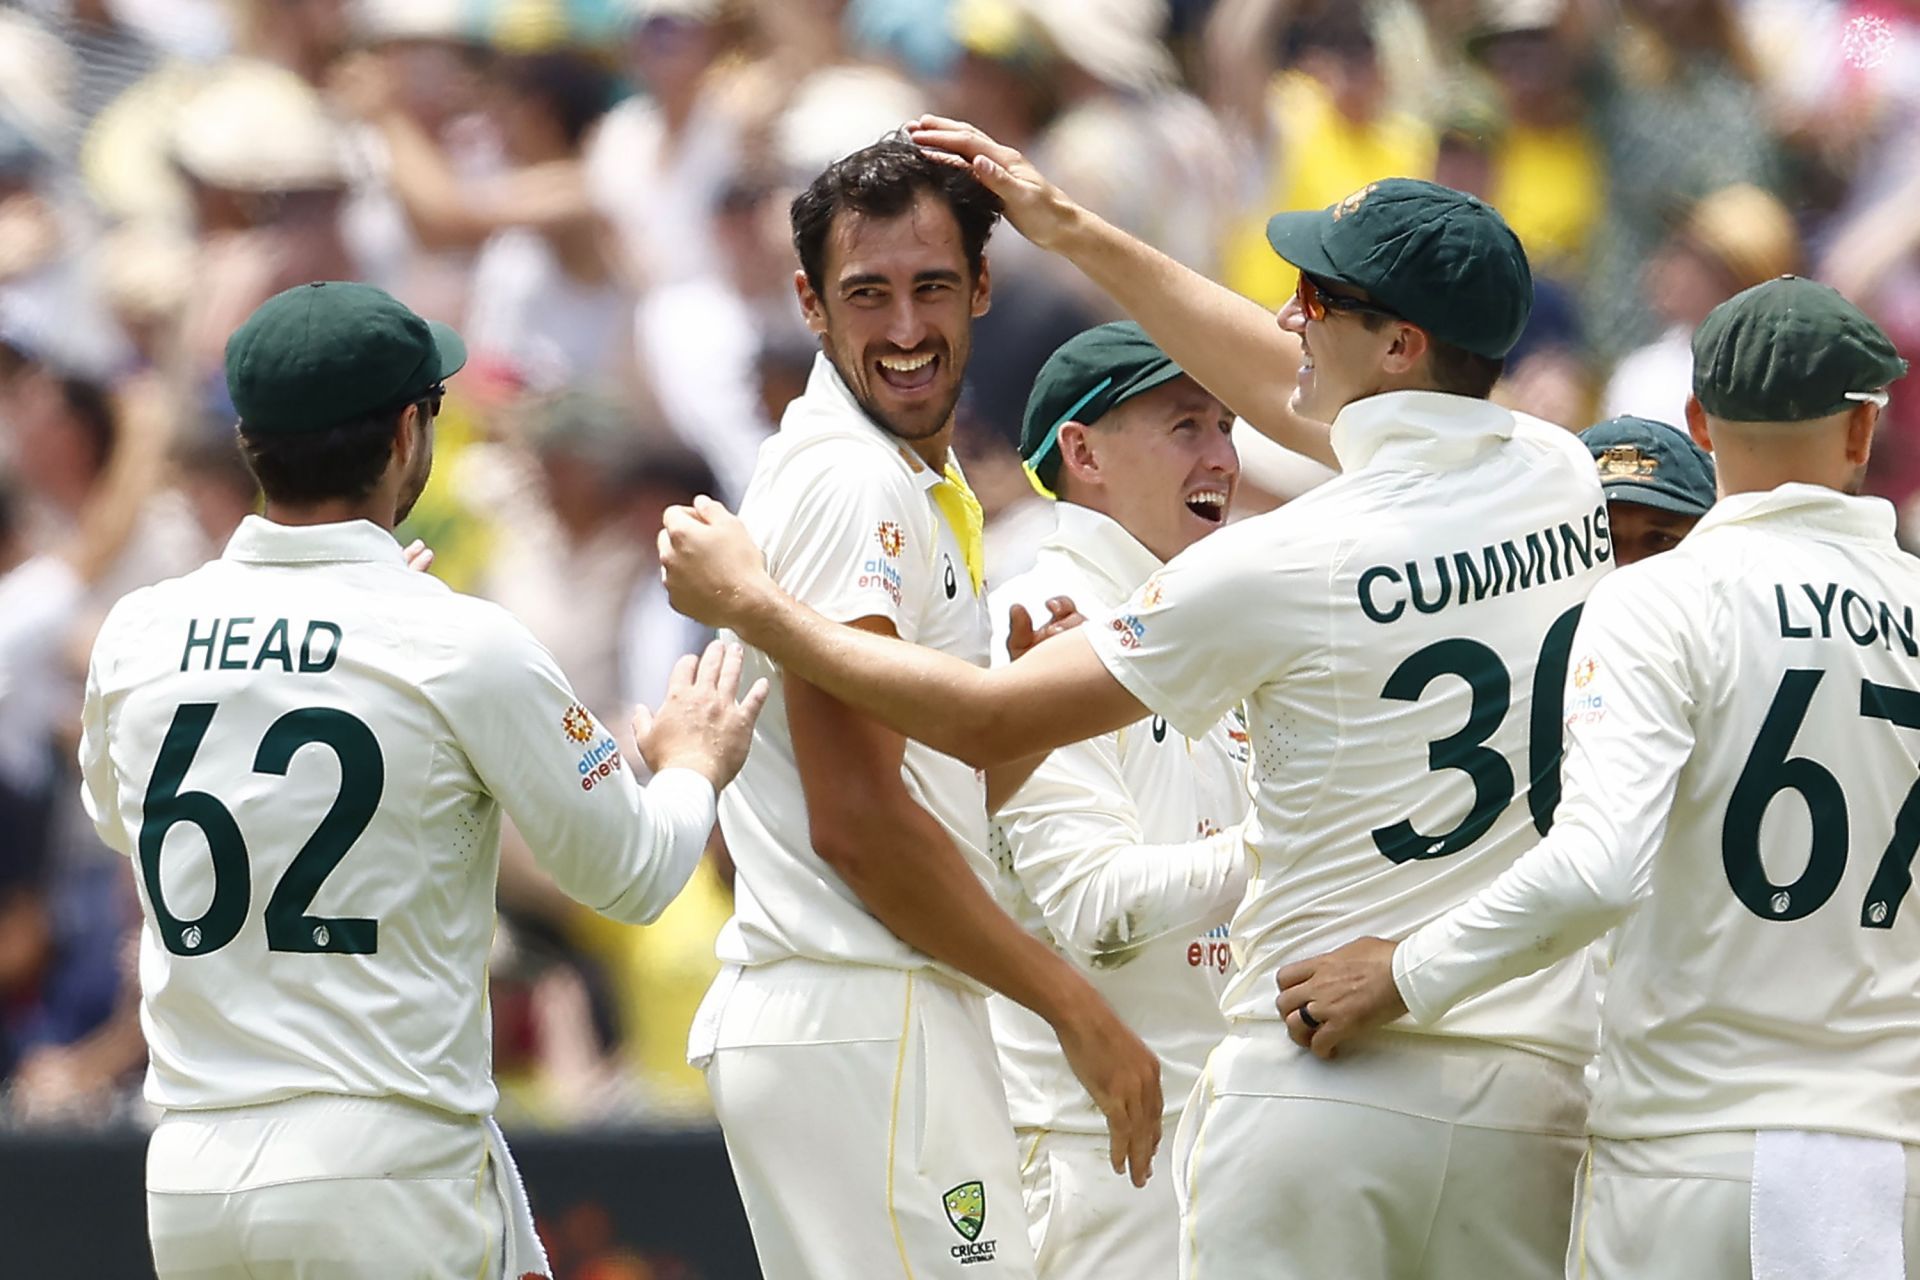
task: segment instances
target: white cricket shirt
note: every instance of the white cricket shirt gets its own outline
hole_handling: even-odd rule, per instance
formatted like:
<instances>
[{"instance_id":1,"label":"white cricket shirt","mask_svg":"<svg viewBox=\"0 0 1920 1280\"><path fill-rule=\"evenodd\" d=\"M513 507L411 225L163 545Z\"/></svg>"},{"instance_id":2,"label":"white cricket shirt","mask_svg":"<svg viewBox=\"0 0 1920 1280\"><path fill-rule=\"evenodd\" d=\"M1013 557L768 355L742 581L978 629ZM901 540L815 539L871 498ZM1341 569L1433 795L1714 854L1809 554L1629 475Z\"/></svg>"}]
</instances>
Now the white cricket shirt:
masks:
<instances>
[{"instance_id":1,"label":"white cricket shirt","mask_svg":"<svg viewBox=\"0 0 1920 1280\"><path fill-rule=\"evenodd\" d=\"M1551 835L1487 891L1409 938L1396 954L1396 978L1415 1016L1426 1016L1622 923L1613 936L1591 1128L1604 1137L1637 1138L1715 1130L1789 1127L1920 1142L1920 905L1910 900L1911 864L1920 840L1920 562L1897 547L1890 504L1805 484L1721 500L1675 550L1630 567L1597 589L1579 627L1567 689L1569 738L1564 797Z\"/></svg>"},{"instance_id":2,"label":"white cricket shirt","mask_svg":"<svg viewBox=\"0 0 1920 1280\"><path fill-rule=\"evenodd\" d=\"M146 1097L161 1108L235 1108L307 1093L402 1097L461 1114L487 1115L495 1103L485 965L494 931L500 812L507 811L563 891L612 917L638 923L657 916L692 874L712 824L712 788L697 773L666 769L642 793L608 732L580 705L548 653L506 611L408 569L393 536L367 521L291 528L248 516L218 561L122 598L99 631L90 663L81 749L85 800L103 840L133 858L145 919L141 943L142 1020L151 1056Z\"/></svg>"},{"instance_id":3,"label":"white cricket shirt","mask_svg":"<svg viewBox=\"0 0 1920 1280\"><path fill-rule=\"evenodd\" d=\"M836 623L884 617L902 638L985 666L990 632L985 595L974 592L961 544L932 496L942 477L868 419L824 355L820 355L804 394L788 406L779 432L763 445L740 515L765 553L770 573L788 593ZM915 970L934 963L882 925L811 847L809 819L788 724L783 675L763 653L749 649L744 679L768 676L773 690L755 729L747 763L720 803L720 822L737 868L734 915L723 928L715 949L722 962L752 966L795 956ZM901 775L911 797L935 817L986 884L992 885L983 778L965 763L909 740Z\"/></svg>"},{"instance_id":4,"label":"white cricket shirt","mask_svg":"<svg viewBox=\"0 0 1920 1280\"><path fill-rule=\"evenodd\" d=\"M1191 740L1157 717L1054 751L996 814L992 843L1012 890L1004 895L1014 916L1080 966L1115 1011L1161 1059L1166 1114L1178 1115L1226 1026L1218 1004L1232 960L1226 922L1246 890L1248 865L1237 827L1247 810L1246 736L1233 713ZM1068 594L1083 611L1114 608L1162 563L1113 519L1085 507L1062 502L1054 531L1039 544L1035 566L992 593L996 662L1004 661L1004 619L1015 602L1044 619L1047 598ZM1052 1027L1026 1009L996 994L988 1005L1015 1126L1104 1134L1106 1120L1069 1068Z\"/></svg>"},{"instance_id":5,"label":"white cricket shirt","mask_svg":"<svg viewBox=\"0 0 1920 1280\"><path fill-rule=\"evenodd\" d=\"M1200 734L1243 698L1252 742L1253 811L1245 835L1256 860L1248 896L1231 927L1244 952L1223 1004L1229 1019L1277 1020L1275 971L1364 935L1403 936L1480 890L1537 839L1557 791L1562 672L1578 607L1613 560L1606 511L1592 459L1573 434L1485 401L1431 392L1395 392L1353 402L1336 417L1331 438L1345 473L1278 510L1228 527L1186 550L1090 634L1097 652L1118 681L1184 733ZM1434 1034L1485 1038L1578 1065L1591 1056L1596 1026L1589 965L1570 961L1465 1005L1423 1029Z\"/></svg>"}]
</instances>

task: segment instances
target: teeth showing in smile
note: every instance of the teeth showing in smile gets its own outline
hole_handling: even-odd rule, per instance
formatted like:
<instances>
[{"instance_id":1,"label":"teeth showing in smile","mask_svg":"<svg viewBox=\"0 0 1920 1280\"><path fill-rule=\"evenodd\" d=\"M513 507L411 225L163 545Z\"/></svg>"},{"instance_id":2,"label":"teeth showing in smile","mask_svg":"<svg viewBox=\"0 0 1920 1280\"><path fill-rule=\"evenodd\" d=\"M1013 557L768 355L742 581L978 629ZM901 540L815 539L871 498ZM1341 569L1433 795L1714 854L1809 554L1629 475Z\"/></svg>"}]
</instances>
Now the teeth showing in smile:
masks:
<instances>
[{"instance_id":1,"label":"teeth showing in smile","mask_svg":"<svg viewBox=\"0 0 1920 1280\"><path fill-rule=\"evenodd\" d=\"M1227 496L1223 491L1200 491L1189 496L1186 500L1189 509L1202 518L1216 521L1223 517Z\"/></svg>"},{"instance_id":2,"label":"teeth showing in smile","mask_svg":"<svg viewBox=\"0 0 1920 1280\"><path fill-rule=\"evenodd\" d=\"M916 356L908 357L880 357L878 363L890 372L901 373L910 373L923 367L933 360L931 352Z\"/></svg>"}]
</instances>

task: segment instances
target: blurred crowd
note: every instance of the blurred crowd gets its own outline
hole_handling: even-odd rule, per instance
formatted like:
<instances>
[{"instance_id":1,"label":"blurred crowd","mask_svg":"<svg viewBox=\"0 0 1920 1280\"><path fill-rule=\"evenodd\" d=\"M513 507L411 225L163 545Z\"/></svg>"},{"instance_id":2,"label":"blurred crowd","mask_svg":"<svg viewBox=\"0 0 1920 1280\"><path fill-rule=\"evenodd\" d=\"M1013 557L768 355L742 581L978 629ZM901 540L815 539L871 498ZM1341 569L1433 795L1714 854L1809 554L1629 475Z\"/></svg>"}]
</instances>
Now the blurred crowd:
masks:
<instances>
[{"instance_id":1,"label":"blurred crowd","mask_svg":"<svg viewBox=\"0 0 1920 1280\"><path fill-rule=\"evenodd\" d=\"M81 674L93 627L119 594L215 556L257 497L235 448L221 364L225 337L262 299L310 278L366 279L462 331L474 353L439 418L435 480L402 534L433 545L441 577L510 607L547 644L604 723L620 727L703 635L666 605L651 557L663 507L704 491L734 500L817 351L795 305L786 202L824 164L926 110L970 119L1025 152L1077 199L1185 262L1276 308L1295 285L1261 234L1270 212L1324 206L1385 175L1427 176L1488 198L1527 244L1537 278L1535 316L1495 398L1575 429L1620 412L1679 423L1690 386L1689 333L1716 303L1783 271L1824 278L1873 313L1910 356L1920 352L1920 0L8 0L0 3L0 1122L136 1120L143 1058L129 945L139 917L126 865L94 840L72 780ZM593 918L547 884L527 851L539 832L508 833L492 999L504 1118L558 1124L699 1119L707 1104L681 1053L731 891L723 846L660 924L635 930ZM1012 448L1031 375L1059 341L1112 312L1077 276L1003 227L990 245L994 307L976 330L957 446L989 516L989 575L1013 574L1051 514L1027 486ZM1894 400L1871 484L1906 512L1920 496L1920 399ZM1247 510L1276 505L1325 474L1263 442L1245 443Z\"/></svg>"}]
</instances>

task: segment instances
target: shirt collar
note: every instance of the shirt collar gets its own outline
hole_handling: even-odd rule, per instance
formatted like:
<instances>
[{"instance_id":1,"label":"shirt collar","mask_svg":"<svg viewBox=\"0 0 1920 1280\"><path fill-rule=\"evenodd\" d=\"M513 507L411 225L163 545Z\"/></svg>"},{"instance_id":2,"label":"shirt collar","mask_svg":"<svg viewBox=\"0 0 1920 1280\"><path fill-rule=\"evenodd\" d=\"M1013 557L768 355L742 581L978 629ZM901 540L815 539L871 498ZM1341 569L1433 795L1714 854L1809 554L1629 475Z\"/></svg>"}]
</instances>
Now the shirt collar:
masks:
<instances>
[{"instance_id":1,"label":"shirt collar","mask_svg":"<svg viewBox=\"0 0 1920 1280\"><path fill-rule=\"evenodd\" d=\"M1080 504L1062 501L1057 504L1057 525L1042 543L1043 548L1055 549L1079 561L1092 571L1107 579L1121 596L1131 592L1163 566L1163 562L1113 518Z\"/></svg>"},{"instance_id":2,"label":"shirt collar","mask_svg":"<svg viewBox=\"0 0 1920 1280\"><path fill-rule=\"evenodd\" d=\"M1833 537L1895 546L1896 513L1891 503L1883 499L1848 495L1824 486L1789 482L1769 491L1735 494L1720 500L1701 518L1690 537L1721 526L1739 524L1783 525Z\"/></svg>"},{"instance_id":3,"label":"shirt collar","mask_svg":"<svg viewBox=\"0 0 1920 1280\"><path fill-rule=\"evenodd\" d=\"M227 544L221 558L238 562L270 564L349 562L373 562L405 565L405 554L391 533L366 520L304 526L282 525L255 514L244 518Z\"/></svg>"},{"instance_id":4,"label":"shirt collar","mask_svg":"<svg viewBox=\"0 0 1920 1280\"><path fill-rule=\"evenodd\" d=\"M1382 393L1349 403L1337 414L1331 429L1331 442L1343 470L1350 471L1371 465L1409 464L1430 468L1449 467L1474 456L1496 441L1511 438L1516 427L1513 412L1487 400L1432 391L1408 390Z\"/></svg>"},{"instance_id":5,"label":"shirt collar","mask_svg":"<svg viewBox=\"0 0 1920 1280\"><path fill-rule=\"evenodd\" d=\"M942 473L928 466L910 447L872 422L824 352L816 354L805 392L789 406L782 419L781 431L801 435L850 434L875 440L894 452L922 490L931 489L943 480ZM949 451L948 464L956 466Z\"/></svg>"}]
</instances>

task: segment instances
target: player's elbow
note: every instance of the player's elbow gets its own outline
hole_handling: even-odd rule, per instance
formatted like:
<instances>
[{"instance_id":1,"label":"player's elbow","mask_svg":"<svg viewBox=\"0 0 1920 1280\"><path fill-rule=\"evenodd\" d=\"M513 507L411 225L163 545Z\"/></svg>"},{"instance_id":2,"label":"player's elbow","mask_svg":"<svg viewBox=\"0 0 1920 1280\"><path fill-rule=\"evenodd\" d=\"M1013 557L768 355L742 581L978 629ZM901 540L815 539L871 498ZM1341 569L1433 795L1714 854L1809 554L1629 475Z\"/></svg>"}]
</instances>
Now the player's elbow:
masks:
<instances>
[{"instance_id":1,"label":"player's elbow","mask_svg":"<svg viewBox=\"0 0 1920 1280\"><path fill-rule=\"evenodd\" d=\"M843 794L840 803L830 806L810 806L809 837L815 855L857 892L873 875L877 860L887 854L885 802L882 798Z\"/></svg>"},{"instance_id":2,"label":"player's elbow","mask_svg":"<svg viewBox=\"0 0 1920 1280\"><path fill-rule=\"evenodd\" d=\"M978 771L1009 765L1032 754L1031 735L1023 735L1013 717L991 700L979 700L954 713L948 722L945 735L948 744L936 747Z\"/></svg>"}]
</instances>

